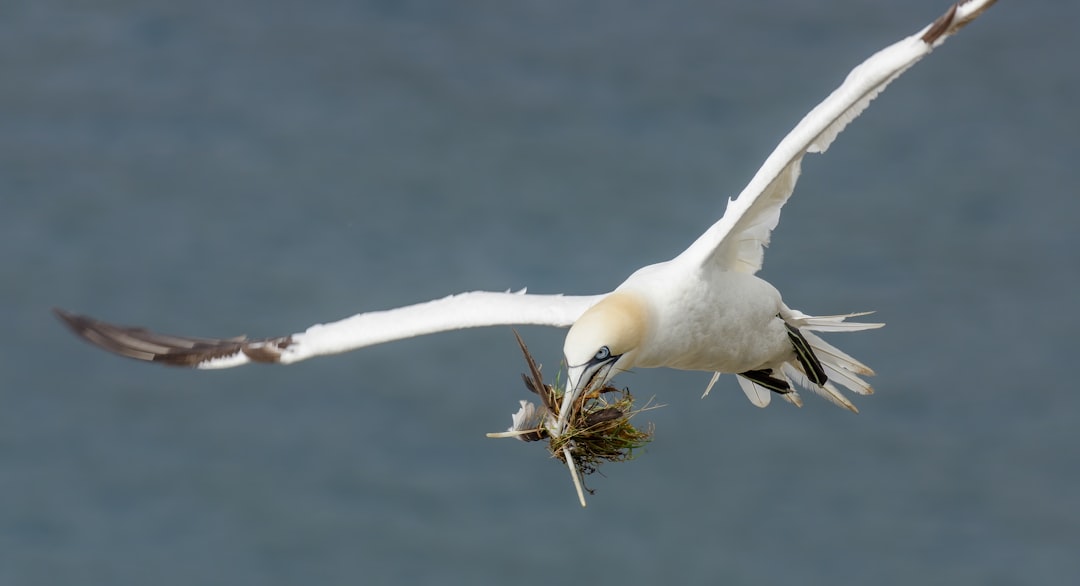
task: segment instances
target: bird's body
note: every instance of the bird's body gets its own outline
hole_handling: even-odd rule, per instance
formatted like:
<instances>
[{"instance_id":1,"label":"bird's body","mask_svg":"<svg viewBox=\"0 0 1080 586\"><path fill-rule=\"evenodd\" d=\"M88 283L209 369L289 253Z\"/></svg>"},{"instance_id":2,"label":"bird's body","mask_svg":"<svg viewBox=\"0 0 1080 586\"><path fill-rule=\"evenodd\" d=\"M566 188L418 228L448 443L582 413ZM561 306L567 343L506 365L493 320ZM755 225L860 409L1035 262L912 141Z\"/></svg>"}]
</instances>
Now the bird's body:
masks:
<instances>
[{"instance_id":1,"label":"bird's body","mask_svg":"<svg viewBox=\"0 0 1080 586\"><path fill-rule=\"evenodd\" d=\"M792 354L783 323L778 316L784 308L779 291L766 281L754 275L730 271L687 270L674 260L643 268L631 275L605 302L626 297L635 299L642 307L647 325L643 339L634 356L632 367L659 367L729 373L738 373L759 368L783 359Z\"/></svg>"},{"instance_id":2,"label":"bird's body","mask_svg":"<svg viewBox=\"0 0 1080 586\"><path fill-rule=\"evenodd\" d=\"M197 368L223 368L254 362L287 363L409 337L462 328L519 324L537 324L570 328L563 349L569 372L563 406L592 385L601 384L626 369L659 367L739 374L739 384L755 406L767 405L773 392L798 405L797 387L807 388L854 412L854 407L832 383L864 395L873 391L860 377L873 371L812 333L862 330L882 325L846 322L852 315L813 317L787 307L776 288L755 275L762 265L764 249L796 182L804 154L824 152L840 132L894 79L990 6L996 0L964 0L919 32L883 49L852 70L841 86L807 114L775 149L739 196L729 202L724 215L673 260L641 268L608 294L584 296L475 292L390 310L364 313L287 336L261 339L236 338L220 339L161 335L138 328L122 327L57 310L58 315L79 335L101 347L129 357ZM556 436L563 431L565 420L549 431Z\"/></svg>"}]
</instances>

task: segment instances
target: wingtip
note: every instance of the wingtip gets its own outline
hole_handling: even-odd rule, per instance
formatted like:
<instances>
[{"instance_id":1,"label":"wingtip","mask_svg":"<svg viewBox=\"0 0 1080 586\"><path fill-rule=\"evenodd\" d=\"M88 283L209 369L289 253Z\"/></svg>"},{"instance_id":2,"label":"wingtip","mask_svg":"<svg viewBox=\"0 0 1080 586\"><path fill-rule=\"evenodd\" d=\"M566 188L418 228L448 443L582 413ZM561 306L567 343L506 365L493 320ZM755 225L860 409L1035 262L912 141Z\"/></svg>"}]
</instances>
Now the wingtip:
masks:
<instances>
[{"instance_id":1,"label":"wingtip","mask_svg":"<svg viewBox=\"0 0 1080 586\"><path fill-rule=\"evenodd\" d=\"M962 0L950 6L949 10L931 24L921 36L921 40L928 45L935 46L949 36L955 33L975 19L996 2L996 0Z\"/></svg>"},{"instance_id":2,"label":"wingtip","mask_svg":"<svg viewBox=\"0 0 1080 586\"><path fill-rule=\"evenodd\" d=\"M88 332L93 329L93 325L96 321L87 316L68 311L59 307L54 307L50 310L56 318L78 337L89 340L88 336Z\"/></svg>"},{"instance_id":3,"label":"wingtip","mask_svg":"<svg viewBox=\"0 0 1080 586\"><path fill-rule=\"evenodd\" d=\"M73 334L98 348L123 357L170 366L194 368L222 368L250 362L279 362L283 350L293 343L291 336L253 341L241 336L227 339L183 337L156 333L143 328L113 324L55 307L51 310Z\"/></svg>"},{"instance_id":4,"label":"wingtip","mask_svg":"<svg viewBox=\"0 0 1080 586\"><path fill-rule=\"evenodd\" d=\"M958 4L953 4L948 11L933 22L922 36L921 38L923 42L929 45L933 45L940 38L947 33L951 26L958 7Z\"/></svg>"},{"instance_id":5,"label":"wingtip","mask_svg":"<svg viewBox=\"0 0 1080 586\"><path fill-rule=\"evenodd\" d=\"M50 309L54 316L67 326L74 329L74 327L78 320L85 317L55 306Z\"/></svg>"}]
</instances>

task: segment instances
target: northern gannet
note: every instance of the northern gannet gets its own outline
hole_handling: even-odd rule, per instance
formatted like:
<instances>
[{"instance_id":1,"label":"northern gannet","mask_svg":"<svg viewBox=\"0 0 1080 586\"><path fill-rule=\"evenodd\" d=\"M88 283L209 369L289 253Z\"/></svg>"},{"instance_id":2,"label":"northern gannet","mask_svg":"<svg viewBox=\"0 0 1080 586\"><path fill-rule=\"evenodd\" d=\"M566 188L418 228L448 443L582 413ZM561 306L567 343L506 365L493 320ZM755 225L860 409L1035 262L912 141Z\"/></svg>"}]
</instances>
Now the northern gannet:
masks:
<instances>
[{"instance_id":1,"label":"northern gannet","mask_svg":"<svg viewBox=\"0 0 1080 586\"><path fill-rule=\"evenodd\" d=\"M715 372L706 394L720 373L736 374L741 388L754 405L766 407L773 393L801 405L796 387L806 388L854 412L856 408L832 383L859 394L870 394L873 388L860 377L874 374L869 368L812 333L876 329L884 324L845 321L860 314L814 317L788 307L775 287L754 275L762 266L764 249L796 182L804 154L824 152L840 132L893 80L993 4L997 0L964 0L953 5L943 16L913 35L879 51L850 72L842 84L810 112L781 141L737 198L729 200L724 215L674 259L639 269L610 293L589 296L541 295L518 292L471 292L390 310L361 313L336 322L314 325L299 334L261 339L242 337L223 339L175 336L107 323L59 309L53 311L77 335L106 350L131 358L202 369L226 368L254 362L288 364L313 357L344 352L380 343L450 330L485 326L531 324L570 328L562 351L569 371L561 418L550 432L557 435L565 429L567 408L582 391L631 368L664 367Z\"/></svg>"}]
</instances>

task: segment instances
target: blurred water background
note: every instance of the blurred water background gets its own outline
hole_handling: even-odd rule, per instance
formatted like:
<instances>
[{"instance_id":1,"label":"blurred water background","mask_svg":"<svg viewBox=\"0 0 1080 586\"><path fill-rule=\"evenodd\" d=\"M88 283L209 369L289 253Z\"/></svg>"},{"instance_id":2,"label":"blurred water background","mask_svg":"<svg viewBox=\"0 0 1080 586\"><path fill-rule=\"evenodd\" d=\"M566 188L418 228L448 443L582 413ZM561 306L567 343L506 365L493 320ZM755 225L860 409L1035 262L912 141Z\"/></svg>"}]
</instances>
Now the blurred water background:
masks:
<instances>
[{"instance_id":1,"label":"blurred water background","mask_svg":"<svg viewBox=\"0 0 1080 586\"><path fill-rule=\"evenodd\" d=\"M1080 391L1070 364L1076 360L1080 266L1078 4L1062 1L1002 2L891 87L823 156L812 156L776 233L762 272L795 308L821 314L875 309L888 328L831 339L877 369L876 396L857 399L857 417L809 395L802 410L781 402L756 410L729 376L702 402L708 374L644 370L616 380L667 406L649 414L657 439L636 461L604 467L587 510L578 508L566 472L538 446L483 437L506 426L520 397L522 362L508 327L449 333L282 368L256 367L217 372L170 370L112 357L75 340L48 313L52 305L170 332L212 336L285 334L321 321L475 289L587 293L607 291L640 265L671 258L719 216L784 133L867 55L929 23L947 7L945 0L699 2L460 2L17 0L0 6L0 584L607 584L662 583L1065 584L1080 579ZM536 356L555 370L563 331L522 328Z\"/></svg>"}]
</instances>

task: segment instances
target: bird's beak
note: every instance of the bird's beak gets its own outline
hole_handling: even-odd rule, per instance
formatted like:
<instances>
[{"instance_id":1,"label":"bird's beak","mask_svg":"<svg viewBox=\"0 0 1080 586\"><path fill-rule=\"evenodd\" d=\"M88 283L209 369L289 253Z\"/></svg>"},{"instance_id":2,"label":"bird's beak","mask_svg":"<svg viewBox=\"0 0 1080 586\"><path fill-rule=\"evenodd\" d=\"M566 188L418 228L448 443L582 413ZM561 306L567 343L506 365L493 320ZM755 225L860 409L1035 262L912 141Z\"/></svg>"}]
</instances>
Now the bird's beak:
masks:
<instances>
[{"instance_id":1,"label":"bird's beak","mask_svg":"<svg viewBox=\"0 0 1080 586\"><path fill-rule=\"evenodd\" d=\"M580 395L588 389L596 385L603 385L607 380L615 360L609 360L599 363L588 363L581 365L568 367L566 390L563 397L556 429L551 431L553 436L558 436L563 434L568 424L572 406Z\"/></svg>"}]
</instances>

